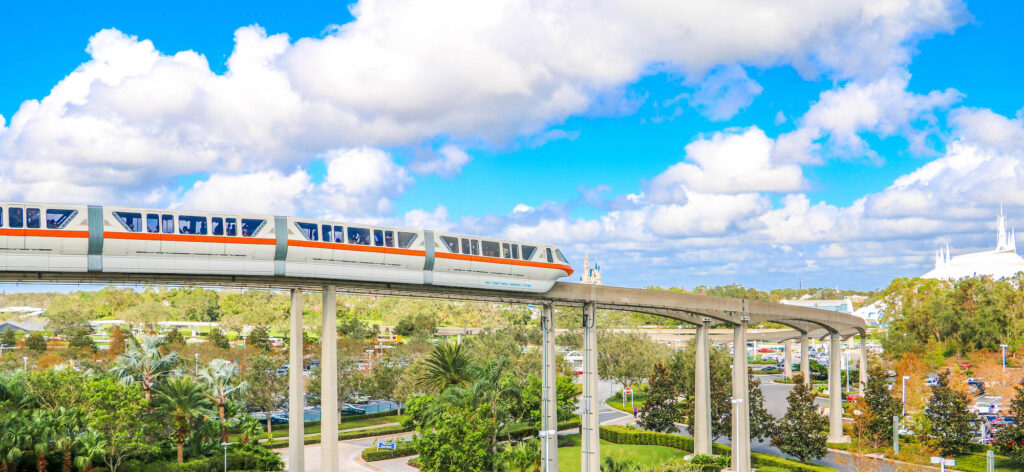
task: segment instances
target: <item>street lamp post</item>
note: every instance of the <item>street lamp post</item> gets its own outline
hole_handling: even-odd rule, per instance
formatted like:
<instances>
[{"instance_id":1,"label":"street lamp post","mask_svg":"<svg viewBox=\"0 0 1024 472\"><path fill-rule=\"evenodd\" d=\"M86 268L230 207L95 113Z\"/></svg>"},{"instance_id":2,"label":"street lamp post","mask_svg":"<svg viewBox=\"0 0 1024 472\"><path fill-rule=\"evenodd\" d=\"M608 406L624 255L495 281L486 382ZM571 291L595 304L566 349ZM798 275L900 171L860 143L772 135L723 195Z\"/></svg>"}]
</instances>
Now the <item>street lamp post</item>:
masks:
<instances>
[{"instance_id":1,"label":"street lamp post","mask_svg":"<svg viewBox=\"0 0 1024 472\"><path fill-rule=\"evenodd\" d=\"M27 363L28 357L26 356L24 356L22 357L23 361L23 370L26 370L27 372Z\"/></svg>"},{"instance_id":2,"label":"street lamp post","mask_svg":"<svg viewBox=\"0 0 1024 472\"><path fill-rule=\"evenodd\" d=\"M1005 373L1006 367L1006 348L1009 346L1006 344L1001 344L1000 346L1002 349L1002 364L1003 370Z\"/></svg>"},{"instance_id":3,"label":"street lamp post","mask_svg":"<svg viewBox=\"0 0 1024 472\"><path fill-rule=\"evenodd\" d=\"M224 449L224 472L228 472L227 457L227 447L233 443L227 442L222 442L221 445Z\"/></svg>"},{"instance_id":4,"label":"street lamp post","mask_svg":"<svg viewBox=\"0 0 1024 472\"><path fill-rule=\"evenodd\" d=\"M195 375L198 376L199 360L199 353L195 353L194 358L195 356Z\"/></svg>"},{"instance_id":5,"label":"street lamp post","mask_svg":"<svg viewBox=\"0 0 1024 472\"><path fill-rule=\"evenodd\" d=\"M911 378L908 376L902 376L902 406L903 404L902 412L902 416L905 417L906 415L906 381Z\"/></svg>"}]
</instances>

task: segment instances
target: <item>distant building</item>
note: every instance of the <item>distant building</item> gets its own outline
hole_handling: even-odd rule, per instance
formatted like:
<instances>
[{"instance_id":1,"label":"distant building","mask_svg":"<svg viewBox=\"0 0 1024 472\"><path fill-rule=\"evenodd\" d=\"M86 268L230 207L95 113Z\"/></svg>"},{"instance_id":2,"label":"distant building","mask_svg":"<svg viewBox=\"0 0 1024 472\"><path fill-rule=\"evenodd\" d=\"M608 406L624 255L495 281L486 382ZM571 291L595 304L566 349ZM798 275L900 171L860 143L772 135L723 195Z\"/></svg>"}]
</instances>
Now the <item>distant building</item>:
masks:
<instances>
[{"instance_id":1,"label":"distant building","mask_svg":"<svg viewBox=\"0 0 1024 472\"><path fill-rule=\"evenodd\" d=\"M853 314L854 310L852 300L848 297L843 299L829 300L819 300L804 298L793 300L782 300L780 304L807 307L847 314Z\"/></svg>"},{"instance_id":2,"label":"distant building","mask_svg":"<svg viewBox=\"0 0 1024 472\"><path fill-rule=\"evenodd\" d=\"M886 306L881 300L879 300L862 307L853 312L853 315L857 316L865 320L866 324L870 326L876 326L880 325L880 319Z\"/></svg>"},{"instance_id":3,"label":"distant building","mask_svg":"<svg viewBox=\"0 0 1024 472\"><path fill-rule=\"evenodd\" d=\"M594 267L590 266L588 253L585 253L584 267L581 273L580 283L585 284L600 285L602 284L601 277L601 269L599 264L595 264Z\"/></svg>"},{"instance_id":4,"label":"distant building","mask_svg":"<svg viewBox=\"0 0 1024 472\"><path fill-rule=\"evenodd\" d=\"M995 250L985 251L952 256L948 245L936 251L934 268L921 277L933 279L958 280L962 278L985 276L989 276L995 279L1009 278L1024 270L1024 259L1016 253L1015 236L1015 231L1007 229L1006 219L1001 206L997 222L996 246Z\"/></svg>"},{"instance_id":5,"label":"distant building","mask_svg":"<svg viewBox=\"0 0 1024 472\"><path fill-rule=\"evenodd\" d=\"M34 319L16 320L0 321L0 332L13 331L28 333L40 331L44 331L49 323L49 320L41 318L32 318Z\"/></svg>"}]
</instances>

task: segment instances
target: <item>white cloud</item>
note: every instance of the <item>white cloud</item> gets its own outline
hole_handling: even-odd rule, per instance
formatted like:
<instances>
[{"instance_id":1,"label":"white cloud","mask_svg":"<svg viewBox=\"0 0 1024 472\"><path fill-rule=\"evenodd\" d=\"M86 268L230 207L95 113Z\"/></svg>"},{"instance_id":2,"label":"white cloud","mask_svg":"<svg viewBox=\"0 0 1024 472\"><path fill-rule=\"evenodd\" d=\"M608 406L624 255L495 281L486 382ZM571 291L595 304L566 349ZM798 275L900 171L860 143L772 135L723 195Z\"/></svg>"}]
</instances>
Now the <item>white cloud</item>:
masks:
<instances>
[{"instance_id":1,"label":"white cloud","mask_svg":"<svg viewBox=\"0 0 1024 472\"><path fill-rule=\"evenodd\" d=\"M383 214L390 212L393 199L403 193L406 187L411 181L405 169L396 164L388 153L377 149L367 148L329 151L324 157L327 161L327 174L325 180L320 186L322 208L321 213L347 215L357 215L367 213Z\"/></svg>"},{"instance_id":2,"label":"white cloud","mask_svg":"<svg viewBox=\"0 0 1024 472\"><path fill-rule=\"evenodd\" d=\"M448 209L439 204L434 210L429 212L421 209L416 209L409 211L404 215L403 222L405 227L438 230L443 231L448 230L453 226L449 220Z\"/></svg>"},{"instance_id":3,"label":"white cloud","mask_svg":"<svg viewBox=\"0 0 1024 472\"><path fill-rule=\"evenodd\" d=\"M436 153L430 153L428 157L415 160L409 165L410 170L417 173L424 174L436 174L447 177L451 177L460 172L462 168L469 163L472 159L466 152L453 145L445 145L439 149Z\"/></svg>"},{"instance_id":4,"label":"white cloud","mask_svg":"<svg viewBox=\"0 0 1024 472\"><path fill-rule=\"evenodd\" d=\"M702 137L686 146L686 161L675 164L652 180L648 186L650 197L657 202L684 201L684 194L690 189L700 192L715 193L728 193L765 192L777 193L801 191L807 186L800 167L794 164L779 164L773 161L773 140L756 127L746 129L715 133L709 138Z\"/></svg>"},{"instance_id":5,"label":"white cloud","mask_svg":"<svg viewBox=\"0 0 1024 472\"><path fill-rule=\"evenodd\" d=\"M689 103L712 121L724 121L730 119L753 102L754 98L762 92L763 88L756 82L750 79L743 67L733 64L733 65L717 68L704 78L690 98Z\"/></svg>"},{"instance_id":6,"label":"white cloud","mask_svg":"<svg viewBox=\"0 0 1024 472\"><path fill-rule=\"evenodd\" d=\"M300 198L312 189L309 175L301 170L288 175L283 175L275 170L255 173L232 175L213 175L203 181L198 182L182 196L178 208L250 213L268 213L278 215L296 215Z\"/></svg>"}]
</instances>

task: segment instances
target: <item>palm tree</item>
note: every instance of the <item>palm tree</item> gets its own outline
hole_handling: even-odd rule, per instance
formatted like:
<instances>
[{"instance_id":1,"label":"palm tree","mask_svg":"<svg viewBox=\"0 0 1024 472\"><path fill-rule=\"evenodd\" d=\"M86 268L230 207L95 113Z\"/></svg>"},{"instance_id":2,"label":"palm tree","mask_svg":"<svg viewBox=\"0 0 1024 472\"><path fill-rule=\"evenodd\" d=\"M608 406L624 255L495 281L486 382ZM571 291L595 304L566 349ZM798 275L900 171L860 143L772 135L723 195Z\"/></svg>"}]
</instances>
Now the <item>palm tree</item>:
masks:
<instances>
[{"instance_id":1,"label":"palm tree","mask_svg":"<svg viewBox=\"0 0 1024 472\"><path fill-rule=\"evenodd\" d=\"M73 449L77 443L77 439L83 428L85 420L83 412L77 408L67 409L63 407L59 407L52 415L52 424L54 435L54 445L58 451L62 452L63 459L62 468L63 472L71 472L72 466L72 453Z\"/></svg>"},{"instance_id":2,"label":"palm tree","mask_svg":"<svg viewBox=\"0 0 1024 472\"><path fill-rule=\"evenodd\" d=\"M601 472L632 472L637 470L637 466L633 462L626 459L617 462L612 456L606 456L601 466Z\"/></svg>"},{"instance_id":3,"label":"palm tree","mask_svg":"<svg viewBox=\"0 0 1024 472\"><path fill-rule=\"evenodd\" d=\"M106 451L107 443L103 436L99 433L91 430L90 429L76 439L80 447L80 453L75 459L75 466L85 472L92 472L94 460L103 456Z\"/></svg>"},{"instance_id":4,"label":"palm tree","mask_svg":"<svg viewBox=\"0 0 1024 472\"><path fill-rule=\"evenodd\" d=\"M468 386L473 379L473 366L468 356L462 349L462 345L441 344L434 349L425 361L426 369L417 382L417 386L442 391L451 386Z\"/></svg>"},{"instance_id":5,"label":"palm tree","mask_svg":"<svg viewBox=\"0 0 1024 472\"><path fill-rule=\"evenodd\" d=\"M147 403L151 402L151 391L158 381L164 377L178 374L176 367L179 361L177 353L162 354L160 350L162 340L155 336L145 336L140 344L130 343L125 353L115 359L111 372L118 377L125 383L132 383L139 382L143 389Z\"/></svg>"},{"instance_id":6,"label":"palm tree","mask_svg":"<svg viewBox=\"0 0 1024 472\"><path fill-rule=\"evenodd\" d=\"M250 415L244 415L238 423L238 427L241 434L241 438L240 443L245 446L248 442L250 437L256 437L261 433L262 429L258 419Z\"/></svg>"},{"instance_id":7,"label":"palm tree","mask_svg":"<svg viewBox=\"0 0 1024 472\"><path fill-rule=\"evenodd\" d=\"M17 463L21 458L23 454L23 448L27 446L31 441L31 435L27 425L19 414L13 412L0 417L0 421L4 426L3 434L0 434L0 472L12 472L17 467Z\"/></svg>"},{"instance_id":8,"label":"palm tree","mask_svg":"<svg viewBox=\"0 0 1024 472\"><path fill-rule=\"evenodd\" d=\"M28 383L26 371L20 370L13 371L0 373L0 409L11 410L16 410L24 406L28 399L28 396L25 387Z\"/></svg>"},{"instance_id":9,"label":"palm tree","mask_svg":"<svg viewBox=\"0 0 1024 472\"><path fill-rule=\"evenodd\" d=\"M158 388L156 402L157 412L167 415L172 420L172 439L177 443L177 459L179 464L184 462L184 443L189 437L193 426L193 422L201 418L214 416L212 410L213 404L206 396L205 391L202 386L190 377L170 377Z\"/></svg>"},{"instance_id":10,"label":"palm tree","mask_svg":"<svg viewBox=\"0 0 1024 472\"><path fill-rule=\"evenodd\" d=\"M30 432L33 442L33 451L36 457L37 467L38 472L46 472L47 468L47 464L46 455L52 452L54 446L53 441L56 435L55 424L55 419L52 412L45 410L34 410L31 417Z\"/></svg>"},{"instance_id":11,"label":"palm tree","mask_svg":"<svg viewBox=\"0 0 1024 472\"><path fill-rule=\"evenodd\" d=\"M538 441L524 441L510 447L501 453L500 459L506 470L510 471L515 470L520 472L539 471L541 464L541 455Z\"/></svg>"},{"instance_id":12,"label":"palm tree","mask_svg":"<svg viewBox=\"0 0 1024 472\"><path fill-rule=\"evenodd\" d=\"M221 359L214 359L207 367L200 371L200 378L208 387L206 394L207 398L217 406L221 428L221 442L228 442L228 430L226 420L226 408L230 397L244 392L248 385L245 381L241 382L236 385L235 380L239 373L237 366L231 362Z\"/></svg>"}]
</instances>

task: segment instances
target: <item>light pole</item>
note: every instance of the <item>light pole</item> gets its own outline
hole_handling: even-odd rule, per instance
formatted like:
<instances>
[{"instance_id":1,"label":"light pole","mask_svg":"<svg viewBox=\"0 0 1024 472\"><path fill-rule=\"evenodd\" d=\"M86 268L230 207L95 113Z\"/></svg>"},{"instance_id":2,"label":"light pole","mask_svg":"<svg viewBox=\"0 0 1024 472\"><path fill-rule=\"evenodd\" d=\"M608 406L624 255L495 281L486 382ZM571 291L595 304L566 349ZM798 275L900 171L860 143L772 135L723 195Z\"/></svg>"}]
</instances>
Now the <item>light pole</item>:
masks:
<instances>
[{"instance_id":1,"label":"light pole","mask_svg":"<svg viewBox=\"0 0 1024 472\"><path fill-rule=\"evenodd\" d=\"M1000 346L1002 349L1002 364L1003 370L1005 373L1006 367L1006 348L1009 346L1006 344L1001 344Z\"/></svg>"},{"instance_id":2,"label":"light pole","mask_svg":"<svg viewBox=\"0 0 1024 472\"><path fill-rule=\"evenodd\" d=\"M27 363L28 357L26 356L24 356L22 357L23 361L23 370L26 370L27 372Z\"/></svg>"},{"instance_id":3,"label":"light pole","mask_svg":"<svg viewBox=\"0 0 1024 472\"><path fill-rule=\"evenodd\" d=\"M844 351L843 356L845 364L846 382L846 389L849 393L850 389L850 364L848 356L848 353Z\"/></svg>"},{"instance_id":4,"label":"light pole","mask_svg":"<svg viewBox=\"0 0 1024 472\"><path fill-rule=\"evenodd\" d=\"M200 353L195 353L194 358L195 356L195 375L198 376L199 360Z\"/></svg>"},{"instance_id":5,"label":"light pole","mask_svg":"<svg viewBox=\"0 0 1024 472\"><path fill-rule=\"evenodd\" d=\"M902 402L903 406L902 411L902 416L905 417L906 415L906 381L911 378L908 376L902 376Z\"/></svg>"},{"instance_id":6,"label":"light pole","mask_svg":"<svg viewBox=\"0 0 1024 472\"><path fill-rule=\"evenodd\" d=\"M227 459L227 447L233 443L227 442L222 442L221 445L224 449L224 472L228 472Z\"/></svg>"}]
</instances>

